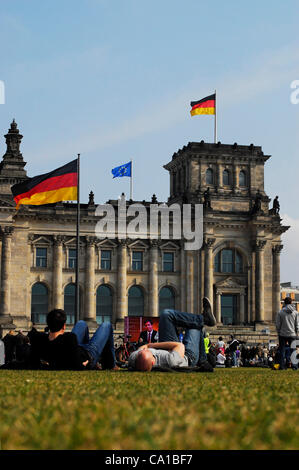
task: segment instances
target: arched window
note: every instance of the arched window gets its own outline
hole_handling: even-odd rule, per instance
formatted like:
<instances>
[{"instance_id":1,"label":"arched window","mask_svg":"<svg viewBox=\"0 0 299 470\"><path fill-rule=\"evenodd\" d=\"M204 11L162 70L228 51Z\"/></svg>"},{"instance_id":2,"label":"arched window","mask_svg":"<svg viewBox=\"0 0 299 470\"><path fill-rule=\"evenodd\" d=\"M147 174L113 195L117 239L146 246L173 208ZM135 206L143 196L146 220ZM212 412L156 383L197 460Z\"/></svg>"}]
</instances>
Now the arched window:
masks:
<instances>
[{"instance_id":1,"label":"arched window","mask_svg":"<svg viewBox=\"0 0 299 470\"><path fill-rule=\"evenodd\" d=\"M226 169L224 169L223 172L223 185L229 185L230 183L230 175L228 170Z\"/></svg>"},{"instance_id":2,"label":"arched window","mask_svg":"<svg viewBox=\"0 0 299 470\"><path fill-rule=\"evenodd\" d=\"M241 170L239 174L239 186L242 187L246 187L247 183L246 185L246 175L245 171Z\"/></svg>"},{"instance_id":3,"label":"arched window","mask_svg":"<svg viewBox=\"0 0 299 470\"><path fill-rule=\"evenodd\" d=\"M113 296L112 291L110 287L106 285L102 285L98 287L96 294L96 320L99 324L105 321L112 321L113 303Z\"/></svg>"},{"instance_id":4,"label":"arched window","mask_svg":"<svg viewBox=\"0 0 299 470\"><path fill-rule=\"evenodd\" d=\"M75 323L76 295L76 288L74 283L71 283L66 286L64 290L64 309L67 315L67 319L66 323L71 324Z\"/></svg>"},{"instance_id":5,"label":"arched window","mask_svg":"<svg viewBox=\"0 0 299 470\"><path fill-rule=\"evenodd\" d=\"M206 184L213 184L213 170L210 168L209 167L206 171Z\"/></svg>"},{"instance_id":6,"label":"arched window","mask_svg":"<svg viewBox=\"0 0 299 470\"><path fill-rule=\"evenodd\" d=\"M131 316L143 316L144 314L144 299L143 292L141 288L137 286L133 286L129 289L128 296L128 315Z\"/></svg>"},{"instance_id":7,"label":"arched window","mask_svg":"<svg viewBox=\"0 0 299 470\"><path fill-rule=\"evenodd\" d=\"M169 287L164 287L160 290L159 297L159 314L161 314L162 313L164 309L175 309L175 297L173 289Z\"/></svg>"},{"instance_id":8,"label":"arched window","mask_svg":"<svg viewBox=\"0 0 299 470\"><path fill-rule=\"evenodd\" d=\"M42 283L36 283L32 286L31 305L31 319L33 323L46 323L46 319L48 311L48 288Z\"/></svg>"},{"instance_id":9,"label":"arched window","mask_svg":"<svg viewBox=\"0 0 299 470\"><path fill-rule=\"evenodd\" d=\"M231 273L243 273L243 262L242 255L235 249L223 249L217 253L214 259L214 272Z\"/></svg>"}]
</instances>

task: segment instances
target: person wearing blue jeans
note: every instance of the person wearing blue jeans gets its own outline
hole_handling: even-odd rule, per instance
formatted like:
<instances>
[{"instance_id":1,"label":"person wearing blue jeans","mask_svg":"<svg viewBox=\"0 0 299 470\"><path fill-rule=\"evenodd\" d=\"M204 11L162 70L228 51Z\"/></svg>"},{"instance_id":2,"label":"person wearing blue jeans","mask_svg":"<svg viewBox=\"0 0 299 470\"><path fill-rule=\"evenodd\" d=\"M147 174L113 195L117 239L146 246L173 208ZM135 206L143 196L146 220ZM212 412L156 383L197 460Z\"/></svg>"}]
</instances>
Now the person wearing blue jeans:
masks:
<instances>
[{"instance_id":1,"label":"person wearing blue jeans","mask_svg":"<svg viewBox=\"0 0 299 470\"><path fill-rule=\"evenodd\" d=\"M166 309L161 314L159 322L159 342L179 342L179 338L177 332L177 326L186 330L185 335L183 340L183 344L185 348L184 354L188 359L188 366L196 366L199 362L203 362L207 360L207 357L205 351L203 335L202 329L204 325L203 315L199 314L199 315L182 312L170 309Z\"/></svg>"},{"instance_id":2,"label":"person wearing blue jeans","mask_svg":"<svg viewBox=\"0 0 299 470\"><path fill-rule=\"evenodd\" d=\"M103 369L116 369L112 325L108 322L101 323L90 340L89 336L89 332L87 323L83 321L78 321L71 332L66 332L66 314L64 310L60 309L54 309L47 314L47 323L49 330L48 334L37 332L33 335L31 343L30 358L29 363L35 368L40 368L42 364L50 369L59 370L83 370L95 368L98 361L100 361Z\"/></svg>"},{"instance_id":3,"label":"person wearing blue jeans","mask_svg":"<svg viewBox=\"0 0 299 470\"><path fill-rule=\"evenodd\" d=\"M78 345L86 350L91 357L91 368L94 368L101 357L101 364L103 369L111 369L115 367L115 354L113 336L113 329L110 322L103 322L96 330L91 339L89 337L89 329L87 324L84 320L79 320L71 331L77 336Z\"/></svg>"},{"instance_id":4,"label":"person wearing blue jeans","mask_svg":"<svg viewBox=\"0 0 299 470\"><path fill-rule=\"evenodd\" d=\"M192 367L203 364L207 361L204 344L202 330L204 325L213 326L217 323L212 312L210 303L208 299L204 297L203 302L203 314L198 314L186 313L171 309L165 309L160 316L159 325L159 342L146 344L130 355L129 360L129 368L141 371L149 371L153 368L158 367L166 368L183 367ZM177 328L182 327L186 332L182 344L179 340Z\"/></svg>"}]
</instances>

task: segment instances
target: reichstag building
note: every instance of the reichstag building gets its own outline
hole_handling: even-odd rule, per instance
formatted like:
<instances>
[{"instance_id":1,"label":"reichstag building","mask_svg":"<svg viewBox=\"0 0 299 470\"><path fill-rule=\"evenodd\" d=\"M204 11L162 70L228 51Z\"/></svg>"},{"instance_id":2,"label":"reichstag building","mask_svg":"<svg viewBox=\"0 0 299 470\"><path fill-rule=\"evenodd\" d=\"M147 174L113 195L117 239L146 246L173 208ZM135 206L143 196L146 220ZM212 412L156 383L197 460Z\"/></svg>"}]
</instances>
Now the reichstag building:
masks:
<instances>
[{"instance_id":1,"label":"reichstag building","mask_svg":"<svg viewBox=\"0 0 299 470\"><path fill-rule=\"evenodd\" d=\"M263 154L261 146L213 143L191 142L176 152L164 167L170 174L170 194L166 204L203 203L203 246L198 250L186 251L182 240L164 240L101 238L95 237L95 227L99 218L96 214L96 204L91 192L88 204L81 204L80 264L79 271L81 317L92 327L108 319L120 330L126 316L158 316L163 309L169 307L196 313L201 312L201 298L206 296L210 298L218 325L253 325L258 322L271 323L280 307L280 272L281 234L289 228L282 225L279 213L279 204L276 197L272 208L264 187L264 165L271 156ZM24 181L27 177L26 164L20 151L22 137L14 120L5 136L7 148L0 164L1 265L0 329L19 328L28 331L33 322L41 327L45 326L46 314L51 308L65 308L69 325L74 323L76 254L76 203L64 202L42 206L21 206L17 212L10 188L14 184ZM156 199L154 194L151 201L139 201L148 208ZM117 210L118 200L109 200ZM126 201L129 205L137 201Z\"/></svg>"}]
</instances>

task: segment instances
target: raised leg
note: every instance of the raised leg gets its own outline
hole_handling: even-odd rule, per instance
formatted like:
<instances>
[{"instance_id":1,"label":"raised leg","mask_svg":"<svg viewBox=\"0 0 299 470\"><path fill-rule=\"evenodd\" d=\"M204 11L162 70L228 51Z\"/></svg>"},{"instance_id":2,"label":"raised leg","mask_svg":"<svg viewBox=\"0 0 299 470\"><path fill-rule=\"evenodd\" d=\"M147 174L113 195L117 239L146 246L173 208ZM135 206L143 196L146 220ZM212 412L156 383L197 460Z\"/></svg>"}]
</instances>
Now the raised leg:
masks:
<instances>
[{"instance_id":1,"label":"raised leg","mask_svg":"<svg viewBox=\"0 0 299 470\"><path fill-rule=\"evenodd\" d=\"M115 356L113 336L113 328L110 322L103 322L98 328L91 339L88 344L83 345L93 357L92 368L99 361L100 357L104 368L113 368L115 365Z\"/></svg>"},{"instance_id":2,"label":"raised leg","mask_svg":"<svg viewBox=\"0 0 299 470\"><path fill-rule=\"evenodd\" d=\"M82 320L79 320L75 325L72 330L72 333L76 334L79 346L80 345L88 344L89 340L89 331L88 326L86 322Z\"/></svg>"}]
</instances>

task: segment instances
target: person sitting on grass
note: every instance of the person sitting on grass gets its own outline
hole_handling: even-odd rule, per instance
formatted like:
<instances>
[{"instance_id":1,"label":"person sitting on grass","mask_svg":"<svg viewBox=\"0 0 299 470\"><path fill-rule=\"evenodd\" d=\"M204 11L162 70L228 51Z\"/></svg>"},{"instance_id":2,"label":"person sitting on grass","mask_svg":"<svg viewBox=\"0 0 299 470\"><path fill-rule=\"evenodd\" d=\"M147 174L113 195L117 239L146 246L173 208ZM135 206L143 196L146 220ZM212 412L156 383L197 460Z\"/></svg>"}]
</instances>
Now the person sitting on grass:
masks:
<instances>
[{"instance_id":1,"label":"person sitting on grass","mask_svg":"<svg viewBox=\"0 0 299 470\"><path fill-rule=\"evenodd\" d=\"M204 344L202 331L204 324L208 326L214 326L216 323L209 300L206 298L203 299L203 314L196 314L186 313L170 309L165 309L160 316L159 325L159 342L143 345L137 350L130 355L128 363L129 369L141 371L150 371L154 368L172 368L201 366L208 371L213 371L212 367L207 361ZM184 328L186 332L183 343L179 341L177 329L179 327Z\"/></svg>"},{"instance_id":2,"label":"person sitting on grass","mask_svg":"<svg viewBox=\"0 0 299 470\"><path fill-rule=\"evenodd\" d=\"M65 332L66 324L66 314L64 310L60 309L54 309L47 314L47 323L49 330L49 334L38 332L32 336L30 359L30 365L34 368L40 368L42 364L45 367L56 370L79 370L94 369L100 360L103 369L116 369L115 362L115 355L113 337L113 329L110 322L104 322L99 326L90 340L88 326L85 321L78 321L75 325L71 332Z\"/></svg>"},{"instance_id":3,"label":"person sitting on grass","mask_svg":"<svg viewBox=\"0 0 299 470\"><path fill-rule=\"evenodd\" d=\"M219 348L219 353L218 351L217 358L216 367L220 367L224 368L225 367L225 363L226 359L224 348Z\"/></svg>"}]
</instances>

